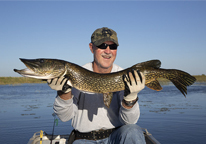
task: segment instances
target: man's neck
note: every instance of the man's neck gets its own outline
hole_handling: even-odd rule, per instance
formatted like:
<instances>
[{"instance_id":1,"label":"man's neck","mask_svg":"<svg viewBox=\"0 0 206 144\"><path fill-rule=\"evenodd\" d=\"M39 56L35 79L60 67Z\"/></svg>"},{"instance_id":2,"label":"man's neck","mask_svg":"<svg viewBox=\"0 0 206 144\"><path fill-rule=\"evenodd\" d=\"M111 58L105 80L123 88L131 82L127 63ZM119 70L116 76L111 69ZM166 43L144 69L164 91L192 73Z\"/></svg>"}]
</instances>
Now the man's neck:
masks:
<instances>
[{"instance_id":1,"label":"man's neck","mask_svg":"<svg viewBox=\"0 0 206 144\"><path fill-rule=\"evenodd\" d=\"M108 68L103 68L98 65L96 65L93 61L92 63L93 71L97 73L111 73L112 69L112 66Z\"/></svg>"}]
</instances>

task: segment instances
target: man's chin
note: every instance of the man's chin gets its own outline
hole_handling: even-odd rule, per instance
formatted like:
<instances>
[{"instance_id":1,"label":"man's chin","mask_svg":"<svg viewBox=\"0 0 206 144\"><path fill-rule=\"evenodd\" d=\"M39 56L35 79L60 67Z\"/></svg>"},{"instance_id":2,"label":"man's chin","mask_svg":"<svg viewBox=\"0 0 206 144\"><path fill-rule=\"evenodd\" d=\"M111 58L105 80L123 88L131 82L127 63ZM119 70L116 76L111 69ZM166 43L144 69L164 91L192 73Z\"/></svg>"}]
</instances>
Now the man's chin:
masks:
<instances>
[{"instance_id":1,"label":"man's chin","mask_svg":"<svg viewBox=\"0 0 206 144\"><path fill-rule=\"evenodd\" d=\"M105 65L101 65L101 68L106 69L108 69L112 67L112 64L107 65L109 64Z\"/></svg>"}]
</instances>

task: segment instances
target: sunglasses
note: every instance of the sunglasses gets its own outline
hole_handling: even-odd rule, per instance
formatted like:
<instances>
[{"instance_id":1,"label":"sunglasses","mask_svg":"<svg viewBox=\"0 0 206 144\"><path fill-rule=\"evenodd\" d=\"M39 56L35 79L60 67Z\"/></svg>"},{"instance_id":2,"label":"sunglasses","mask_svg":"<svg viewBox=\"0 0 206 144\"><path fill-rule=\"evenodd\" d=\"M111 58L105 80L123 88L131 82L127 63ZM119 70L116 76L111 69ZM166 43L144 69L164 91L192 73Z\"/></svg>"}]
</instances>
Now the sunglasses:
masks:
<instances>
[{"instance_id":1,"label":"sunglasses","mask_svg":"<svg viewBox=\"0 0 206 144\"><path fill-rule=\"evenodd\" d=\"M98 46L95 46L101 49L106 49L109 45L110 48L110 50L116 50L118 46L115 44L107 45L109 44L102 43L104 44L102 44Z\"/></svg>"}]
</instances>

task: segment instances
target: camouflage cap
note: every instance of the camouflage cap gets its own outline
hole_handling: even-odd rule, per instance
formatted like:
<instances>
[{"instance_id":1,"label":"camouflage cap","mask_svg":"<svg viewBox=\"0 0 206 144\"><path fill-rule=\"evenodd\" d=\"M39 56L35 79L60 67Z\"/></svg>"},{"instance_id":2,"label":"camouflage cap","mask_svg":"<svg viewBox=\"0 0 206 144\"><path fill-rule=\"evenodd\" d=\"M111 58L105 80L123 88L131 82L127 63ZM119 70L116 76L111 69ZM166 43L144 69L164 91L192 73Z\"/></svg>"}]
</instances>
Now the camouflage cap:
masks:
<instances>
[{"instance_id":1,"label":"camouflage cap","mask_svg":"<svg viewBox=\"0 0 206 144\"><path fill-rule=\"evenodd\" d=\"M117 33L113 30L106 27L101 28L97 29L96 29L93 33L91 37L91 41L94 45L98 46L105 42L106 41L111 41L118 45L119 46L117 35Z\"/></svg>"}]
</instances>

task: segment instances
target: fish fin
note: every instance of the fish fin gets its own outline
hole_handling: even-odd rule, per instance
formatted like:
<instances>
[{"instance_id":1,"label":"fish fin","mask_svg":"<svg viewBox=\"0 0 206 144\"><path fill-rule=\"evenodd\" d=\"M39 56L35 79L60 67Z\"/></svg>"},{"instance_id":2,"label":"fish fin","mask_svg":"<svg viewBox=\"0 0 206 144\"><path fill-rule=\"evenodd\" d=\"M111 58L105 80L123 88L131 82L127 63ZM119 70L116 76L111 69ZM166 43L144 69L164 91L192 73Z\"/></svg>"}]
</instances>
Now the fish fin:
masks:
<instances>
[{"instance_id":1,"label":"fish fin","mask_svg":"<svg viewBox=\"0 0 206 144\"><path fill-rule=\"evenodd\" d=\"M133 66L134 67L136 68L141 67L147 67L160 68L161 66L161 61L159 60L149 60L151 61L147 61L145 62L139 63Z\"/></svg>"},{"instance_id":2,"label":"fish fin","mask_svg":"<svg viewBox=\"0 0 206 144\"><path fill-rule=\"evenodd\" d=\"M153 80L155 81L151 81L150 83L145 84L147 87L153 90L159 91L163 89L162 88L159 82L157 81L159 80Z\"/></svg>"},{"instance_id":3,"label":"fish fin","mask_svg":"<svg viewBox=\"0 0 206 144\"><path fill-rule=\"evenodd\" d=\"M111 92L107 93L103 93L103 97L104 103L109 109L113 96L113 93Z\"/></svg>"},{"instance_id":4,"label":"fish fin","mask_svg":"<svg viewBox=\"0 0 206 144\"><path fill-rule=\"evenodd\" d=\"M167 79L169 79L177 88L178 89L179 89L182 94L186 97L187 91L187 86L189 86L193 84L196 80L196 78L185 72L180 70L176 70L172 69L174 70L169 70L170 72L167 77Z\"/></svg>"}]
</instances>

